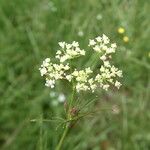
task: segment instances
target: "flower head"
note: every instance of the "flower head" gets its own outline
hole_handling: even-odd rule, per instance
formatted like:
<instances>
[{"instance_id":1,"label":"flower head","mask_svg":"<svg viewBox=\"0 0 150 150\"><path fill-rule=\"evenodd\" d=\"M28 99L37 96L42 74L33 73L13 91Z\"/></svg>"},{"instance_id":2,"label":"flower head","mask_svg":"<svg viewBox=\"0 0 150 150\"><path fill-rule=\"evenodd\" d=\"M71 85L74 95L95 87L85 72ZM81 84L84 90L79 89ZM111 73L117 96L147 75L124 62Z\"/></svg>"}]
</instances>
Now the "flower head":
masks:
<instances>
[{"instance_id":1,"label":"flower head","mask_svg":"<svg viewBox=\"0 0 150 150\"><path fill-rule=\"evenodd\" d=\"M89 67L79 70L76 68L72 68L68 60L74 59L78 57L86 55L85 54L85 50L81 50L79 46L79 43L74 41L70 44L69 44L65 42L59 42L60 49L56 52L56 58L58 62L59 63L53 63L50 58L46 58L39 69L42 77L43 75L46 79L46 81L45 85L51 88L54 88L57 80L64 80L64 79L70 82L74 81L75 87L77 92L89 90L93 92L99 87L105 90L108 90L110 86L115 86L116 88L120 88L121 84L118 80L118 78L122 77L122 71L117 68L113 65L111 65L112 52L113 53L115 53L117 48L116 43L111 43L109 38L105 35L104 34L101 36L99 36L94 39L90 39L89 42L89 47L91 47L94 51L98 53L100 60L102 63L101 68L100 66L99 70L95 76L95 74L91 68Z\"/></svg>"},{"instance_id":2,"label":"flower head","mask_svg":"<svg viewBox=\"0 0 150 150\"><path fill-rule=\"evenodd\" d=\"M62 63L70 59L75 59L73 58L79 57L83 55L85 55L85 51L80 49L79 47L79 43L75 41L74 41L70 44L63 42L59 42L59 45L61 49L57 51L56 56L56 58L60 60L61 64Z\"/></svg>"}]
</instances>

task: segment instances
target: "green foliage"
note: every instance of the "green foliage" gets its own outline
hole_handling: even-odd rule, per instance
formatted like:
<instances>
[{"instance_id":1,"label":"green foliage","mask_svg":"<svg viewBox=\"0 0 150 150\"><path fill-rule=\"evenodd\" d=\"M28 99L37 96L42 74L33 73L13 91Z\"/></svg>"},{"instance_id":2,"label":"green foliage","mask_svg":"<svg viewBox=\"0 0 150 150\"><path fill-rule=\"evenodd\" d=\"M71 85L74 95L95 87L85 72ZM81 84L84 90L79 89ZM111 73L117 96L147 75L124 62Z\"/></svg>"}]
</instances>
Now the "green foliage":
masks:
<instances>
[{"instance_id":1,"label":"green foliage","mask_svg":"<svg viewBox=\"0 0 150 150\"><path fill-rule=\"evenodd\" d=\"M71 131L65 141L64 150L121 150L146 150L150 149L150 128L149 124L150 116L150 105L149 101L150 95L149 88L150 90L150 55L149 38L150 32L148 16L149 6L147 0L114 0L110 1L102 0L46 0L27 0L23 1L19 0L0 0L0 145L0 149L13 150L31 150L35 149L40 150L54 150L64 126L60 125L61 119L54 119L53 117L59 116L63 117L64 111L63 105L60 104L56 107L52 106L51 102L54 98L49 96L50 90L44 86L44 82L40 76L38 68L44 58L49 56L53 57L58 47L57 43L60 41L70 42L75 40L81 43L81 48L86 46L89 39L104 33L110 37L112 41L116 42L118 46L118 51L115 57L115 65L123 71L122 87L120 91L110 91L106 93L100 90L97 94L99 99L90 109L99 111L80 120L73 126ZM80 67L81 63L86 65L93 64L98 68L95 62L95 56L89 53L90 55L76 65ZM57 89L58 93L62 92L69 96L69 90L64 86L68 83L60 83ZM119 106L120 114L113 114L110 109L103 109L107 107L111 108L114 104ZM117 32L118 27L125 27L125 33L122 35ZM91 95L82 95L84 100L94 97ZM122 36L129 36L129 42L125 43ZM83 32L83 36L78 35L79 30ZM43 121L48 118L51 121ZM36 119L35 122L30 120Z\"/></svg>"}]
</instances>

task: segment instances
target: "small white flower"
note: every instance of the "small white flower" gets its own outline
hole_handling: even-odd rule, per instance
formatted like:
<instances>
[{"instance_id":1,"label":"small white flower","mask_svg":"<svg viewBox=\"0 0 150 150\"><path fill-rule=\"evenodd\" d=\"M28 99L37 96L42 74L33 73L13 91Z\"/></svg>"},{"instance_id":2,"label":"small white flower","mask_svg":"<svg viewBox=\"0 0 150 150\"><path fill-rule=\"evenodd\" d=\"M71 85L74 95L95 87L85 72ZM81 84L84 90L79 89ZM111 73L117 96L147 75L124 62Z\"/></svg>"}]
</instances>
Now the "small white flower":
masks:
<instances>
[{"instance_id":1,"label":"small white flower","mask_svg":"<svg viewBox=\"0 0 150 150\"><path fill-rule=\"evenodd\" d=\"M67 44L66 42L66 48L69 49L73 46L71 44Z\"/></svg>"},{"instance_id":2,"label":"small white flower","mask_svg":"<svg viewBox=\"0 0 150 150\"><path fill-rule=\"evenodd\" d=\"M45 75L47 73L47 69L45 67L43 68L39 68L41 76Z\"/></svg>"},{"instance_id":3,"label":"small white flower","mask_svg":"<svg viewBox=\"0 0 150 150\"><path fill-rule=\"evenodd\" d=\"M96 44L96 42L95 41L90 39L89 42L89 46L92 46Z\"/></svg>"},{"instance_id":4,"label":"small white flower","mask_svg":"<svg viewBox=\"0 0 150 150\"><path fill-rule=\"evenodd\" d=\"M60 57L60 62L65 62L68 58L68 56L64 56Z\"/></svg>"},{"instance_id":5,"label":"small white flower","mask_svg":"<svg viewBox=\"0 0 150 150\"><path fill-rule=\"evenodd\" d=\"M104 66L106 67L110 67L110 65L109 61L104 61Z\"/></svg>"},{"instance_id":6,"label":"small white flower","mask_svg":"<svg viewBox=\"0 0 150 150\"><path fill-rule=\"evenodd\" d=\"M55 58L60 59L61 58L60 55L56 55Z\"/></svg>"},{"instance_id":7,"label":"small white flower","mask_svg":"<svg viewBox=\"0 0 150 150\"><path fill-rule=\"evenodd\" d=\"M50 62L50 58L47 58L46 57L45 62L49 63Z\"/></svg>"},{"instance_id":8,"label":"small white flower","mask_svg":"<svg viewBox=\"0 0 150 150\"><path fill-rule=\"evenodd\" d=\"M83 31L79 31L78 34L79 37L82 37L84 35Z\"/></svg>"},{"instance_id":9,"label":"small white flower","mask_svg":"<svg viewBox=\"0 0 150 150\"><path fill-rule=\"evenodd\" d=\"M85 91L89 89L90 88L86 85L84 84L86 83L77 83L76 88L77 92L81 91Z\"/></svg>"},{"instance_id":10,"label":"small white flower","mask_svg":"<svg viewBox=\"0 0 150 150\"><path fill-rule=\"evenodd\" d=\"M69 70L70 68L69 64L66 65L61 67L64 68L65 70Z\"/></svg>"},{"instance_id":11,"label":"small white flower","mask_svg":"<svg viewBox=\"0 0 150 150\"><path fill-rule=\"evenodd\" d=\"M49 66L49 62L48 62L45 60L44 60L42 65L40 66L43 67L48 67Z\"/></svg>"},{"instance_id":12,"label":"small white flower","mask_svg":"<svg viewBox=\"0 0 150 150\"><path fill-rule=\"evenodd\" d=\"M78 76L78 71L75 70L72 74L74 76Z\"/></svg>"},{"instance_id":13,"label":"small white flower","mask_svg":"<svg viewBox=\"0 0 150 150\"><path fill-rule=\"evenodd\" d=\"M66 99L65 95L61 93L62 94L59 94L58 99L59 103L60 101L61 103L65 101Z\"/></svg>"},{"instance_id":14,"label":"small white flower","mask_svg":"<svg viewBox=\"0 0 150 150\"><path fill-rule=\"evenodd\" d=\"M118 77L122 77L122 71L120 70L119 69L116 73Z\"/></svg>"},{"instance_id":15,"label":"small white flower","mask_svg":"<svg viewBox=\"0 0 150 150\"><path fill-rule=\"evenodd\" d=\"M114 44L111 44L112 49L113 48L117 48L117 47L116 43L112 43Z\"/></svg>"},{"instance_id":16,"label":"small white flower","mask_svg":"<svg viewBox=\"0 0 150 150\"><path fill-rule=\"evenodd\" d=\"M58 101L56 100L54 100L50 103L54 106L58 106Z\"/></svg>"},{"instance_id":17,"label":"small white flower","mask_svg":"<svg viewBox=\"0 0 150 150\"><path fill-rule=\"evenodd\" d=\"M103 66L101 66L100 70L101 72L105 72L105 69L107 69Z\"/></svg>"},{"instance_id":18,"label":"small white flower","mask_svg":"<svg viewBox=\"0 0 150 150\"><path fill-rule=\"evenodd\" d=\"M107 54L115 53L115 49L111 47L109 48L107 48L106 51Z\"/></svg>"},{"instance_id":19,"label":"small white flower","mask_svg":"<svg viewBox=\"0 0 150 150\"><path fill-rule=\"evenodd\" d=\"M102 42L102 37L99 36L96 38L97 42Z\"/></svg>"},{"instance_id":20,"label":"small white flower","mask_svg":"<svg viewBox=\"0 0 150 150\"><path fill-rule=\"evenodd\" d=\"M109 39L104 33L102 37L104 44L108 44L110 40Z\"/></svg>"},{"instance_id":21,"label":"small white flower","mask_svg":"<svg viewBox=\"0 0 150 150\"><path fill-rule=\"evenodd\" d=\"M53 80L48 80L47 78L45 85L45 86L49 87L54 88L55 81Z\"/></svg>"},{"instance_id":22,"label":"small white flower","mask_svg":"<svg viewBox=\"0 0 150 150\"><path fill-rule=\"evenodd\" d=\"M107 59L106 56L107 55L103 55L99 58L103 61L105 61Z\"/></svg>"},{"instance_id":23,"label":"small white flower","mask_svg":"<svg viewBox=\"0 0 150 150\"><path fill-rule=\"evenodd\" d=\"M115 86L119 89L121 85L121 83L117 81L115 82Z\"/></svg>"},{"instance_id":24,"label":"small white flower","mask_svg":"<svg viewBox=\"0 0 150 150\"><path fill-rule=\"evenodd\" d=\"M99 13L96 17L97 20L101 20L102 19L102 15L100 14Z\"/></svg>"},{"instance_id":25,"label":"small white flower","mask_svg":"<svg viewBox=\"0 0 150 150\"><path fill-rule=\"evenodd\" d=\"M93 72L90 68L91 67L89 67L85 69L86 73L89 74Z\"/></svg>"},{"instance_id":26,"label":"small white flower","mask_svg":"<svg viewBox=\"0 0 150 150\"><path fill-rule=\"evenodd\" d=\"M52 91L51 93L50 91L50 97L55 97L56 95L56 93Z\"/></svg>"},{"instance_id":27,"label":"small white flower","mask_svg":"<svg viewBox=\"0 0 150 150\"><path fill-rule=\"evenodd\" d=\"M58 43L61 48L64 48L65 46L65 42L60 42Z\"/></svg>"},{"instance_id":28,"label":"small white flower","mask_svg":"<svg viewBox=\"0 0 150 150\"><path fill-rule=\"evenodd\" d=\"M80 53L81 55L85 55L85 50L81 50Z\"/></svg>"},{"instance_id":29,"label":"small white flower","mask_svg":"<svg viewBox=\"0 0 150 150\"><path fill-rule=\"evenodd\" d=\"M107 91L110 86L111 85L105 84L107 85L103 85L102 88Z\"/></svg>"},{"instance_id":30,"label":"small white flower","mask_svg":"<svg viewBox=\"0 0 150 150\"><path fill-rule=\"evenodd\" d=\"M62 53L59 49L56 53L57 55L61 55Z\"/></svg>"},{"instance_id":31,"label":"small white flower","mask_svg":"<svg viewBox=\"0 0 150 150\"><path fill-rule=\"evenodd\" d=\"M94 82L93 78L92 78L88 80L90 87L92 91L93 92L94 92L97 86L96 85Z\"/></svg>"},{"instance_id":32,"label":"small white flower","mask_svg":"<svg viewBox=\"0 0 150 150\"><path fill-rule=\"evenodd\" d=\"M96 52L100 52L101 50L99 45L97 45L94 47L93 48Z\"/></svg>"},{"instance_id":33,"label":"small white flower","mask_svg":"<svg viewBox=\"0 0 150 150\"><path fill-rule=\"evenodd\" d=\"M79 45L79 43L74 41L73 40L72 46L74 47L78 47Z\"/></svg>"},{"instance_id":34,"label":"small white flower","mask_svg":"<svg viewBox=\"0 0 150 150\"><path fill-rule=\"evenodd\" d=\"M67 75L66 78L70 83L73 77L72 76L72 75Z\"/></svg>"}]
</instances>

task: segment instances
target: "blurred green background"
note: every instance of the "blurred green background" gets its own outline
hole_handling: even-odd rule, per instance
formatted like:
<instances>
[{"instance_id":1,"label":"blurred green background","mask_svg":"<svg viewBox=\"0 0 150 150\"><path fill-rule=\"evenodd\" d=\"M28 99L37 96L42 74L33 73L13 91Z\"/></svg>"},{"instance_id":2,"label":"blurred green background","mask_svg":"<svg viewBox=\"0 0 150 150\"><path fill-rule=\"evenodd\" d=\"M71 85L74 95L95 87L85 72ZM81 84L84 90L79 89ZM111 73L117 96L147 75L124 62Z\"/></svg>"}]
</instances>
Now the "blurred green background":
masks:
<instances>
[{"instance_id":1,"label":"blurred green background","mask_svg":"<svg viewBox=\"0 0 150 150\"><path fill-rule=\"evenodd\" d=\"M150 7L147 0L50 0L0 0L0 149L11 150L54 150L59 139L62 127L57 128L59 124L55 122L44 122L43 119L59 116L63 117L63 104L58 102L59 94L69 95L69 92L60 85L55 92L49 89L44 86L44 81L41 77L38 69L42 61L47 57L54 57L55 53L58 48L58 42L61 41L71 42L75 40L79 42L82 48L87 48L88 40L104 33L113 41L118 44L118 50L114 57L115 64L118 68L123 70L123 77L121 81L123 85L119 91L113 91L105 92L100 90L98 94L99 100L92 109L101 108L108 105L113 108L115 107L115 112L108 110L102 110L91 117L87 117L79 121L72 129L65 140L64 146L64 150L150 150L150 55L150 46L148 38L150 34L150 24L149 14ZM86 63L95 61L90 53L86 59ZM123 27L125 31L122 35L117 32L119 27ZM129 37L128 41L123 40L124 36ZM31 122L32 119L37 119L37 122Z\"/></svg>"}]
</instances>

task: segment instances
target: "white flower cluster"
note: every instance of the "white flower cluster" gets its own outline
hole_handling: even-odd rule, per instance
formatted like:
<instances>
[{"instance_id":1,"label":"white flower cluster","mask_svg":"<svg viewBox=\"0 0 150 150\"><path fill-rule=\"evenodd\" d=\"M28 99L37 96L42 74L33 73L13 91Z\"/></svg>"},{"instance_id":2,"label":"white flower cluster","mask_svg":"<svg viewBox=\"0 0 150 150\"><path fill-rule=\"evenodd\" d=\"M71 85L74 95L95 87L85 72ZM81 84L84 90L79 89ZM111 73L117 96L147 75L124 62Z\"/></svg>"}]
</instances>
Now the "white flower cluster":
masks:
<instances>
[{"instance_id":1,"label":"white flower cluster","mask_svg":"<svg viewBox=\"0 0 150 150\"><path fill-rule=\"evenodd\" d=\"M117 77L122 77L122 71L118 70L119 69L113 66L108 65L110 66L108 66L102 65L100 69L99 75L98 73L95 78L95 82L98 82L100 86L101 87L106 90L109 90L107 89L111 86L109 85L113 85L115 86L119 89L121 85L121 83L115 79L117 79Z\"/></svg>"},{"instance_id":2,"label":"white flower cluster","mask_svg":"<svg viewBox=\"0 0 150 150\"><path fill-rule=\"evenodd\" d=\"M65 62L66 60L73 59L80 56L85 55L85 51L80 49L79 46L78 42L73 41L72 44L70 44L63 42L59 42L59 46L61 47L61 50L58 50L56 54L56 59L57 57L60 61L61 62Z\"/></svg>"},{"instance_id":3,"label":"white flower cluster","mask_svg":"<svg viewBox=\"0 0 150 150\"><path fill-rule=\"evenodd\" d=\"M84 69L86 70L81 70L79 71L75 70L72 74L73 78L74 77L77 84L76 85L76 89L78 92L82 90L83 91L90 90L90 88L93 92L96 87L97 86L93 84L93 79L91 78L90 80L90 75L94 72L89 68L91 67Z\"/></svg>"},{"instance_id":4,"label":"white flower cluster","mask_svg":"<svg viewBox=\"0 0 150 150\"><path fill-rule=\"evenodd\" d=\"M50 59L51 58L46 58L43 62L40 68L39 69L42 77L43 76L45 75L46 77L46 81L45 85L49 87L54 88L55 82L56 80L61 79L65 79L66 73L64 73L70 69L70 68L68 64L64 65L65 64L53 64Z\"/></svg>"},{"instance_id":5,"label":"white flower cluster","mask_svg":"<svg viewBox=\"0 0 150 150\"><path fill-rule=\"evenodd\" d=\"M117 48L116 43L110 43L110 39L105 35L103 33L102 37L98 36L97 38L90 40L89 41L89 46L92 47L93 50L99 53L100 59L102 60L103 64L100 69L100 71L96 76L94 81L99 83L100 87L106 90L111 86L109 85L113 85L115 86L119 89L121 85L121 83L115 79L117 79L117 77L122 77L122 71L115 67L116 66L111 66L110 61L108 61L112 58L111 54L114 53L115 53L116 49Z\"/></svg>"},{"instance_id":6,"label":"white flower cluster","mask_svg":"<svg viewBox=\"0 0 150 150\"><path fill-rule=\"evenodd\" d=\"M99 72L95 76L93 72L89 67L82 70L77 70L76 68L72 68L67 60L73 59L83 55L85 55L85 51L80 49L79 46L78 42L73 41L72 44L68 44L64 42L59 42L61 49L57 51L56 56L56 57L59 61L59 64L55 64L51 62L50 58L46 58L43 62L43 63L39 69L41 73L41 76L45 76L46 77L46 81L45 85L52 88L56 85L55 84L56 80L63 79L65 79L69 81L69 82L74 81L72 82L76 84L75 85L77 92L82 91L91 90L93 93L97 87L101 87L103 89L108 90L108 88L112 85L118 88L122 85L121 84L117 79L118 77L122 77L122 71L110 64L111 54L115 52L116 50L116 45L115 43L111 44L109 38L105 35L101 36L103 37L98 37L94 39L89 41L89 45L94 51L98 52L99 55L101 60L102 60L103 64L100 68Z\"/></svg>"},{"instance_id":7,"label":"white flower cluster","mask_svg":"<svg viewBox=\"0 0 150 150\"><path fill-rule=\"evenodd\" d=\"M116 43L114 43L110 44L110 42L109 38L105 35L104 36L104 33L102 37L98 36L97 38L90 40L89 41L89 46L93 48L92 49L100 54L100 58L102 61L106 61L106 60L111 58L111 54L114 53L115 53L116 49L117 48Z\"/></svg>"}]
</instances>

